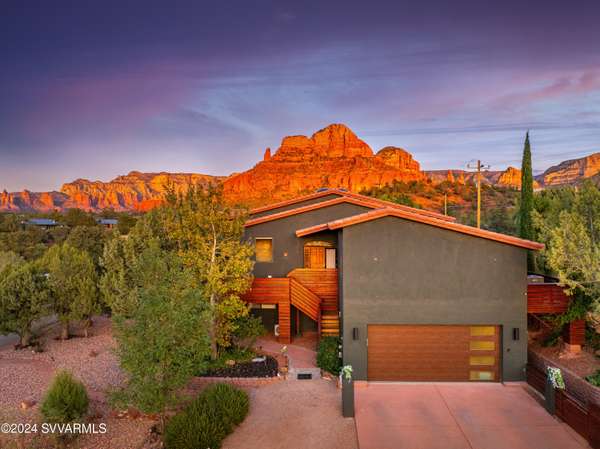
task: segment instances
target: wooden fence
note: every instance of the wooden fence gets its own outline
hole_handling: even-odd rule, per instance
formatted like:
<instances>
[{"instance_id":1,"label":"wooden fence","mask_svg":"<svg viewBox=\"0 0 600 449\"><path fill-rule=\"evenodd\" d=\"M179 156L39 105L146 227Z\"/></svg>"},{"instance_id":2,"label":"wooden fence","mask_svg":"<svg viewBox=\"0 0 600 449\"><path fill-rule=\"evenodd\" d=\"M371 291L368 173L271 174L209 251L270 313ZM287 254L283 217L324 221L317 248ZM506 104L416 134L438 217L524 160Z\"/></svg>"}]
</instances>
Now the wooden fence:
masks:
<instances>
[{"instance_id":1,"label":"wooden fence","mask_svg":"<svg viewBox=\"0 0 600 449\"><path fill-rule=\"evenodd\" d=\"M592 448L600 449L600 389L594 387L581 378L574 376L569 372L562 369L566 386L566 390L556 390L556 415L586 439ZM545 369L548 361L530 353L530 362L527 367L527 383L544 395L547 375ZM550 362L548 365L554 366Z\"/></svg>"}]
</instances>

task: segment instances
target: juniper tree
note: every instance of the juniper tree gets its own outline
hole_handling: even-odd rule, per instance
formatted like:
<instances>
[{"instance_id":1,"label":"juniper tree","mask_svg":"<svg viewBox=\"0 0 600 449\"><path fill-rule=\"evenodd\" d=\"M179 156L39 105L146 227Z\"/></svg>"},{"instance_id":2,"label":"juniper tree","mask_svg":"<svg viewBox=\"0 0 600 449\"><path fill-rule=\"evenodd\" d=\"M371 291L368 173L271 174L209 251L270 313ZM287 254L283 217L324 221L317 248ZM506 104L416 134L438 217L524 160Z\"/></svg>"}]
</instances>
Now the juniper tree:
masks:
<instances>
[{"instance_id":1,"label":"juniper tree","mask_svg":"<svg viewBox=\"0 0 600 449\"><path fill-rule=\"evenodd\" d=\"M55 245L50 248L41 260L41 264L48 274L49 300L51 309L57 316L61 324L61 338L66 340L69 336L69 323L73 321L90 319L93 314L99 312L99 305L96 284L97 277L93 261L87 253L65 243L61 245Z\"/></svg>"},{"instance_id":2,"label":"juniper tree","mask_svg":"<svg viewBox=\"0 0 600 449\"><path fill-rule=\"evenodd\" d=\"M30 343L32 332L32 325L34 321L46 315L48 294L46 276L34 262L21 262L10 263L0 273L0 334L16 333L20 338L20 347L27 347Z\"/></svg>"}]
</instances>

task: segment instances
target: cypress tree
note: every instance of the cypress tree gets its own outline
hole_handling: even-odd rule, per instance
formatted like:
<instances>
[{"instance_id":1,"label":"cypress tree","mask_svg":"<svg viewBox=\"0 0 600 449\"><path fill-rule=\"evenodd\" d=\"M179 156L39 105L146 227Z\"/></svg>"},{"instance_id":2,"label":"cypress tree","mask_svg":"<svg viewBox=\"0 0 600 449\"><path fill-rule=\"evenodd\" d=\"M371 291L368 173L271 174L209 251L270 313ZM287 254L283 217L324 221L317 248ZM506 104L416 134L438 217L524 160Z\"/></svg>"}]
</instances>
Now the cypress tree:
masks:
<instances>
[{"instance_id":1,"label":"cypress tree","mask_svg":"<svg viewBox=\"0 0 600 449\"><path fill-rule=\"evenodd\" d=\"M533 204L533 184L532 163L531 150L529 138L529 133L527 131L524 146L521 171L521 194L519 216L519 234L521 238L532 240L534 237L534 233L532 220ZM528 257L527 259L529 271L536 271L536 265L534 255L532 251L528 251Z\"/></svg>"}]
</instances>

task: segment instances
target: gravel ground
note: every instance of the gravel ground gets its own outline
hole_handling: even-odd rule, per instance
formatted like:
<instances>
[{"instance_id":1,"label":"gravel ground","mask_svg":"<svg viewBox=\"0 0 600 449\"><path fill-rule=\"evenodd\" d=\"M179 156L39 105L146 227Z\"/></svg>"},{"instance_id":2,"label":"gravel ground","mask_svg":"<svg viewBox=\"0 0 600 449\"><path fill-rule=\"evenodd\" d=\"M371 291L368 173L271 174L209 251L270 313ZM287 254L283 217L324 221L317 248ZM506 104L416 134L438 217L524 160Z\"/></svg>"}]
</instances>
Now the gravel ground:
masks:
<instances>
[{"instance_id":1,"label":"gravel ground","mask_svg":"<svg viewBox=\"0 0 600 449\"><path fill-rule=\"evenodd\" d=\"M55 372L60 369L67 369L85 384L91 399L88 422L106 424L108 433L99 435L82 435L68 445L69 449L137 449L157 448L156 440L150 437L150 430L154 422L144 417L120 417L106 404L106 389L121 384L124 379L113 350L115 344L111 334L110 320L103 317L95 318L91 336L87 338L73 338L64 342L54 339L58 330L50 332L44 344L45 352L35 353L29 350L15 351L11 345L0 348L0 422L26 423L41 422L38 405ZM357 449L357 440L354 419L341 417L341 394L334 382L321 379L309 381L282 381L248 390L251 398L251 407L249 415L239 428L224 441L223 449L289 449L313 447L332 449ZM15 437L0 434L0 449L48 449L58 447L52 438L32 435ZM37 402L31 409L23 410L19 406L23 400L33 400Z\"/></svg>"},{"instance_id":2,"label":"gravel ground","mask_svg":"<svg viewBox=\"0 0 600 449\"><path fill-rule=\"evenodd\" d=\"M91 422L107 424L108 433L100 435L84 435L73 442L69 448L104 449L133 449L142 448L153 422L145 418L124 419L114 416L106 402L106 393L109 388L120 385L125 380L113 351L115 344L111 334L111 321L105 317L96 317L89 338L72 338L66 341L55 340L59 329L52 329L43 340L44 352L36 353L30 350L14 350L12 343L0 348L0 422L25 423L42 422L39 413L39 404L54 374L59 370L67 370L84 383L90 397L90 410ZM0 435L0 448L9 447L29 447L50 448L54 444L52 440L39 435L35 438L31 435L20 437ZM32 400L37 403L30 409L22 410L19 404L26 400Z\"/></svg>"},{"instance_id":3,"label":"gravel ground","mask_svg":"<svg viewBox=\"0 0 600 449\"><path fill-rule=\"evenodd\" d=\"M289 381L279 382L259 388L249 390L251 400L250 413L243 423L223 442L223 449L297 449L316 448L339 449L358 449L355 423L353 418L343 418L341 414L341 391L335 387L335 382L320 379L307 381Z\"/></svg>"}]
</instances>

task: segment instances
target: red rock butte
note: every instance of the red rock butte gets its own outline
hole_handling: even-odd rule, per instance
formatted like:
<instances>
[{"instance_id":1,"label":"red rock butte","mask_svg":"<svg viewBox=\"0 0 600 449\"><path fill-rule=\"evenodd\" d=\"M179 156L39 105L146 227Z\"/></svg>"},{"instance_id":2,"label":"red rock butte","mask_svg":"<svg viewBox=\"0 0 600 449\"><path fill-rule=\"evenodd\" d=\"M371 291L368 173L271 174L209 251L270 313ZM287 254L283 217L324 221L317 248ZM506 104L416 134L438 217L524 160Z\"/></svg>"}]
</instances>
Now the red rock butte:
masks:
<instances>
[{"instance_id":1,"label":"red rock butte","mask_svg":"<svg viewBox=\"0 0 600 449\"><path fill-rule=\"evenodd\" d=\"M348 127L342 124L332 124L308 137L301 135L284 137L278 149L273 154L270 148L266 149L260 162L245 172L224 177L192 173L143 173L135 171L107 182L79 179L63 185L60 192L0 192L0 211L18 212L63 210L73 208L95 211L110 208L119 211L146 211L161 204L168 189L183 193L191 186L205 187L212 183L222 182L227 201L254 207L287 199L325 187L346 189L355 192L400 181L405 182L430 180L435 183L447 181L460 183L473 182L476 174L462 170L421 171L419 163L404 149L391 146L384 147L376 153ZM543 185L569 184L594 176L600 171L600 152L583 158L566 161L549 169L535 179ZM482 173L483 183L520 189L521 171L510 166L506 171L486 171Z\"/></svg>"}]
</instances>

